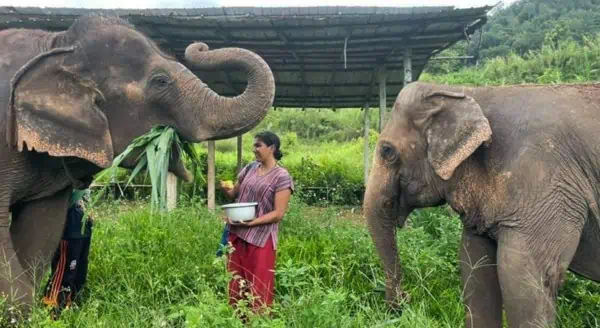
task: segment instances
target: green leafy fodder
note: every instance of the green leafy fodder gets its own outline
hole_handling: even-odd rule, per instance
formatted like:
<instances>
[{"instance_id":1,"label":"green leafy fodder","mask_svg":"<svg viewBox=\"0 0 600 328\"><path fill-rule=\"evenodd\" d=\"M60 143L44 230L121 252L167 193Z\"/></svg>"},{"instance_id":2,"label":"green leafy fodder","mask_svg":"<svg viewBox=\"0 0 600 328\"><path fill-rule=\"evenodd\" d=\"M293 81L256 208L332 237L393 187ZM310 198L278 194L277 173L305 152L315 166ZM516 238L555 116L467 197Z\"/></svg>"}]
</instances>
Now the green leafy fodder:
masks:
<instances>
[{"instance_id":1,"label":"green leafy fodder","mask_svg":"<svg viewBox=\"0 0 600 328\"><path fill-rule=\"evenodd\" d=\"M139 152L135 160L136 165L129 177L125 186L125 189L141 171L145 169L149 175L152 187L151 192L151 199L152 209L157 208L162 211L166 210L167 204L167 179L170 161L174 159L173 156L179 154L184 157L183 161L187 160L192 166L192 170L195 174L199 171L197 168L200 164L200 158L194 146L181 140L174 128L165 126L155 126L147 133L134 139L132 143L127 147L125 151L116 157L110 169L103 171L96 179L101 179L109 173L115 174L117 169L124 159ZM173 154L173 149L177 151ZM95 204L97 200L92 203Z\"/></svg>"}]
</instances>

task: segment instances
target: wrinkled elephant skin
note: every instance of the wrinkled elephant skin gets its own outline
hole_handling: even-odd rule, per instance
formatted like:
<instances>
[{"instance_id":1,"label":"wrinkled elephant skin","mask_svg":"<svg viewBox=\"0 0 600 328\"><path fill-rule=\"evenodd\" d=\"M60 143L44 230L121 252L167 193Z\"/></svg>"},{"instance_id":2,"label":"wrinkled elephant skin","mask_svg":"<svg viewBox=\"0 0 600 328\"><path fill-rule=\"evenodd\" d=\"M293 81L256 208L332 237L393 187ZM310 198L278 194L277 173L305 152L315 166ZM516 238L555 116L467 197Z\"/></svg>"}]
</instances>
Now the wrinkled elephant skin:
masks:
<instances>
[{"instance_id":1,"label":"wrinkled elephant skin","mask_svg":"<svg viewBox=\"0 0 600 328\"><path fill-rule=\"evenodd\" d=\"M447 204L460 215L463 226L460 259L467 327L502 327L502 306L506 311L509 327L529 327L552 326L556 319L556 297L568 270L595 281L600 281L600 148L600 121L598 117L600 105L600 85L583 85L484 87L478 88L412 83L405 87L396 99L391 117L384 127L377 144L364 201L365 214L374 243L384 266L387 279L386 301L395 306L401 294L402 271L397 252L396 227L401 227L410 213L415 209Z\"/></svg>"},{"instance_id":2,"label":"wrinkled elephant skin","mask_svg":"<svg viewBox=\"0 0 600 328\"><path fill-rule=\"evenodd\" d=\"M266 115L273 102L275 87L272 72L262 58L247 50L235 48L211 50L203 43L192 44L186 49L185 58L188 65L202 69L236 67L248 73L248 85L242 94L232 98L222 97L212 90L184 65L164 53L148 38L124 21L116 17L90 16L80 18L65 32L51 33L39 30L11 29L0 31L0 101L3 105L0 115L0 134L4 140L0 144L0 249L4 260L0 266L0 292L26 310L32 302L32 287L39 282L39 271L31 269L33 262L43 265L47 264L53 251L57 246L64 226L67 202L73 187L86 188L96 173L109 166L117 155L123 152L133 139L149 131L155 125L173 126L183 139L192 142L221 139L239 135L255 127ZM168 170L187 182L192 178L175 151ZM124 160L122 166L131 169L136 158L132 155Z\"/></svg>"}]
</instances>

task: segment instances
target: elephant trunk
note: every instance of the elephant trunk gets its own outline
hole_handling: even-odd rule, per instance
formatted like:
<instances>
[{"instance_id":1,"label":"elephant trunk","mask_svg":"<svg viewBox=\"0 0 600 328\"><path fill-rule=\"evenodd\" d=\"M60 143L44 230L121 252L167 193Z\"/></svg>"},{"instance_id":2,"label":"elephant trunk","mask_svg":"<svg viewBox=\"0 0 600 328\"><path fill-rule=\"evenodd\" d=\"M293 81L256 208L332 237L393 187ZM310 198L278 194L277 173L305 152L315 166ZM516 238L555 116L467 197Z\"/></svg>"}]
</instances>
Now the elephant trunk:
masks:
<instances>
[{"instance_id":1,"label":"elephant trunk","mask_svg":"<svg viewBox=\"0 0 600 328\"><path fill-rule=\"evenodd\" d=\"M377 252L383 263L386 277L386 302L393 307L397 307L405 294L401 291L402 271L400 260L398 254L398 250L396 238L396 231L398 227L403 225L408 215L405 211L398 210L398 202L390 196L396 193L390 193L387 189L393 188L393 186L387 186L371 173L365 196L365 206L364 211L367 221L370 234L374 242Z\"/></svg>"},{"instance_id":2,"label":"elephant trunk","mask_svg":"<svg viewBox=\"0 0 600 328\"><path fill-rule=\"evenodd\" d=\"M195 142L228 138L242 134L254 128L266 116L268 109L273 105L275 90L275 84L273 75L267 63L258 55L248 50L237 48L226 48L209 51L207 45L203 43L193 43L187 47L185 54L186 61L195 67L208 70L216 68L235 67L245 70L248 80L247 87L243 93L235 97L224 97L219 95L207 86L201 82L200 93L195 95L197 101L201 102L200 107L204 109L198 112L197 124L203 127L195 130L193 138Z\"/></svg>"}]
</instances>

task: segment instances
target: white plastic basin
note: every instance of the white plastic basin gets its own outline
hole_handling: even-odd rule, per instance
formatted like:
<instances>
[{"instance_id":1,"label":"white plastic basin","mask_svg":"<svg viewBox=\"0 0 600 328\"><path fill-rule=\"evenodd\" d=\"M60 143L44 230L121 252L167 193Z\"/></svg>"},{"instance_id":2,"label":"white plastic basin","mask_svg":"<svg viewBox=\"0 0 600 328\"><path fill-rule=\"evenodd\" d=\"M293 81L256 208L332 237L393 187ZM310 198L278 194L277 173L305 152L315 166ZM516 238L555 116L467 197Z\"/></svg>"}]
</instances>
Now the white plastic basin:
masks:
<instances>
[{"instance_id":1,"label":"white plastic basin","mask_svg":"<svg viewBox=\"0 0 600 328\"><path fill-rule=\"evenodd\" d=\"M255 203L235 203L227 204L220 207L224 209L226 215L231 221L238 222L243 222L250 221L255 219L256 208L259 203L253 202Z\"/></svg>"}]
</instances>

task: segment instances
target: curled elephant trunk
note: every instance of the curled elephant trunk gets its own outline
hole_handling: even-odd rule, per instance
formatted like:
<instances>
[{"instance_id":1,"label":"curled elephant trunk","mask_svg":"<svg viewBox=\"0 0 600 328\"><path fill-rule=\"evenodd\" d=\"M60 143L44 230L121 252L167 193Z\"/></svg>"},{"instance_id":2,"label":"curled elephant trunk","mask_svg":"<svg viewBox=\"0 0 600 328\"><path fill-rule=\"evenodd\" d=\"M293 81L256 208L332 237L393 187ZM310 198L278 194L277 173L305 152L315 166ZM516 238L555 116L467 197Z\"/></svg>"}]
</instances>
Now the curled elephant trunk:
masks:
<instances>
[{"instance_id":1,"label":"curled elephant trunk","mask_svg":"<svg viewBox=\"0 0 600 328\"><path fill-rule=\"evenodd\" d=\"M245 90L242 94L232 98L220 96L204 84L202 94L198 95L203 110L198 113L202 116L199 120L203 128L196 136L197 141L224 139L239 135L252 129L266 116L268 109L273 105L275 90L275 84L273 74L267 63L258 55L250 51L239 48L226 48L209 51L207 45L203 43L193 43L187 47L185 54L186 61L199 69L209 69L231 67L236 67L246 71L248 82Z\"/></svg>"},{"instance_id":2,"label":"curled elephant trunk","mask_svg":"<svg viewBox=\"0 0 600 328\"><path fill-rule=\"evenodd\" d=\"M397 202L387 196L386 185L373 180L372 175L365 194L365 205L364 212L367 220L369 231L375 245L377 252L383 263L386 277L386 302L393 307L398 307L400 302L405 296L401 289L401 283L403 275L397 247L396 234L397 228L402 226L408 216L407 212L398 209Z\"/></svg>"}]
</instances>

